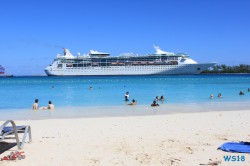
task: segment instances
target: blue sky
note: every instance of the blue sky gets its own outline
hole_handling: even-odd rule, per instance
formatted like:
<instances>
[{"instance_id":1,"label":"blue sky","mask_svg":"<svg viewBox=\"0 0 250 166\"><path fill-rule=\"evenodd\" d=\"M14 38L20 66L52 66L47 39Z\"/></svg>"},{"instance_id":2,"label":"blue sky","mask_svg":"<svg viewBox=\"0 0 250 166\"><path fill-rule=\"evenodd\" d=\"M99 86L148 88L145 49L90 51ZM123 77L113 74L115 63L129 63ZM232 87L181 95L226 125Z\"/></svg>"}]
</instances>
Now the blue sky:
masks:
<instances>
[{"instance_id":1,"label":"blue sky","mask_svg":"<svg viewBox=\"0 0 250 166\"><path fill-rule=\"evenodd\" d=\"M250 1L246 0L231 1L227 0L135 0L69 0L62 0L58 1L48 0L3 0L0 6L0 55L1 59L0 64L6 68L8 74L21 75L27 75L44 74L44 68L51 63L58 53L62 53L62 47L69 48L72 53L76 55L79 51L82 55L92 49L117 55L121 53L131 52L141 54L155 53L153 44L160 46L163 50L173 52L183 52L187 53L195 60L199 62L218 62L219 64L236 65L241 63L250 64Z\"/></svg>"}]
</instances>

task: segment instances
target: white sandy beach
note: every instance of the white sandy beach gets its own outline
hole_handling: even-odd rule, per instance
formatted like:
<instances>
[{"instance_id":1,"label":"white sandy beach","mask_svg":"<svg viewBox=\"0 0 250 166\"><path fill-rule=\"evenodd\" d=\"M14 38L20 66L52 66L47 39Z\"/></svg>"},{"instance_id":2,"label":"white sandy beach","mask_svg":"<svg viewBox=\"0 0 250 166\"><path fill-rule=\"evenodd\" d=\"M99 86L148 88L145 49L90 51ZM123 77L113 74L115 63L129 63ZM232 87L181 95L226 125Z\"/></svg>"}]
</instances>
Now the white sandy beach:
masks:
<instances>
[{"instance_id":1,"label":"white sandy beach","mask_svg":"<svg viewBox=\"0 0 250 166\"><path fill-rule=\"evenodd\" d=\"M153 166L164 165L192 165L207 164L214 161L221 161L221 165L250 165L250 154L227 153L216 149L226 141L246 141L250 142L250 123L249 119L250 111L230 111L195 113L185 113L165 115L136 116L122 117L109 117L70 119L29 120L21 121L16 121L16 125L30 125L32 129L33 143L26 143L23 150L26 155L25 159L13 161L0 161L1 166L65 166L109 166L116 165L134 166L147 165ZM223 155L244 155L246 159L244 162L224 162ZM12 151L8 151L0 155L1 158ZM17 150L16 146L10 150Z\"/></svg>"}]
</instances>

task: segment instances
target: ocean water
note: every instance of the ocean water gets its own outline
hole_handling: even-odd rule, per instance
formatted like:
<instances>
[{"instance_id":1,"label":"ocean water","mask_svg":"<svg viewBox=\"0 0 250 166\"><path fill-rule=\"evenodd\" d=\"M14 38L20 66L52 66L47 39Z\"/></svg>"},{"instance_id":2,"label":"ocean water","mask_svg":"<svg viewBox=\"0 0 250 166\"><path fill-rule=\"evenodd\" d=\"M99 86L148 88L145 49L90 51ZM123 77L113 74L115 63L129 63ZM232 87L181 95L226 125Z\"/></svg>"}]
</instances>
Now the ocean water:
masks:
<instances>
[{"instance_id":1,"label":"ocean water","mask_svg":"<svg viewBox=\"0 0 250 166\"><path fill-rule=\"evenodd\" d=\"M44 76L38 77L0 77L0 92L1 96L0 105L0 114L6 113L7 111L30 110L35 99L39 99L39 106L47 106L50 99L52 101L57 109L61 109L71 107L75 107L86 108L94 106L98 107L117 106L124 106L124 95L127 90L130 94L130 101L136 98L138 105L150 105L156 96L164 95L165 98L164 105L171 104L181 105L190 104L215 104L222 105L228 103L244 103L247 108L250 101L250 92L248 92L248 88L250 88L250 74L226 74L224 75L190 75L168 76L93 76L71 77L48 77ZM218 93L222 94L223 98L217 98ZM214 99L209 99L210 94L214 94ZM239 95L239 91L244 91L245 95Z\"/></svg>"}]
</instances>

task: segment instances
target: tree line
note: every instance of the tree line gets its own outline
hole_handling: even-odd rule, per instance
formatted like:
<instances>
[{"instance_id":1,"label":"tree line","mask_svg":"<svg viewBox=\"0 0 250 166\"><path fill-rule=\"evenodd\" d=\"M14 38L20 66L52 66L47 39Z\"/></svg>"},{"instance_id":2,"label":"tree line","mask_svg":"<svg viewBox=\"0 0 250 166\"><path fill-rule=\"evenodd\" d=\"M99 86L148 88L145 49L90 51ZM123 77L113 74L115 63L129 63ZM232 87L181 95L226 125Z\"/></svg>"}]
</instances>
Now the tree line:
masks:
<instances>
[{"instance_id":1,"label":"tree line","mask_svg":"<svg viewBox=\"0 0 250 166\"><path fill-rule=\"evenodd\" d=\"M224 64L220 65L215 65L209 69L202 72L203 73L219 73L217 74L222 73L250 73L250 65L242 64L234 66L228 66Z\"/></svg>"}]
</instances>

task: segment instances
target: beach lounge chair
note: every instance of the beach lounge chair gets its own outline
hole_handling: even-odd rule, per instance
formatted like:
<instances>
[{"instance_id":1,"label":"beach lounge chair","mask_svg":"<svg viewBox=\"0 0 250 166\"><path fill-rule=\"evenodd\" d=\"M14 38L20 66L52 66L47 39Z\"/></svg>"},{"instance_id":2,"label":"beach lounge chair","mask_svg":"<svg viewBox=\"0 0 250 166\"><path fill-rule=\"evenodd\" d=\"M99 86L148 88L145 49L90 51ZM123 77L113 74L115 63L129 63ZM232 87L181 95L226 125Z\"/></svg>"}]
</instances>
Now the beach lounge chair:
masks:
<instances>
[{"instance_id":1,"label":"beach lounge chair","mask_svg":"<svg viewBox=\"0 0 250 166\"><path fill-rule=\"evenodd\" d=\"M22 149L24 146L25 141L28 133L29 135L29 142L33 141L32 140L31 131L31 127L29 126L16 126L15 122L11 120L9 120L0 126L0 142L4 141L6 139L11 138L8 136L14 135L15 137L16 142L18 149ZM18 133L23 133L22 141L20 142ZM11 124L11 126L7 126L7 125Z\"/></svg>"}]
</instances>

